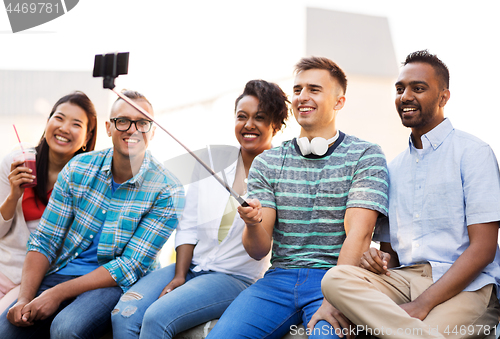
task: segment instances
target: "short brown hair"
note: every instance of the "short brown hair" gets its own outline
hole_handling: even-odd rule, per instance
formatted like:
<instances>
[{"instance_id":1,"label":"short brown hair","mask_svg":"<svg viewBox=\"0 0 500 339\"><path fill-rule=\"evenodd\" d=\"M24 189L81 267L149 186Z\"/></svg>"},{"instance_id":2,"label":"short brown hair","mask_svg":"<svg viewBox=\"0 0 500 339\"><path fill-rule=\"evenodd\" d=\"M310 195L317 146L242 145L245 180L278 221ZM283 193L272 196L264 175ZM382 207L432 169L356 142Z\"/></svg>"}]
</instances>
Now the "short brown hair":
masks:
<instances>
[{"instance_id":1,"label":"short brown hair","mask_svg":"<svg viewBox=\"0 0 500 339\"><path fill-rule=\"evenodd\" d=\"M346 93L347 83L347 78L344 72L336 63L329 59L324 57L311 56L303 58L295 65L295 74L298 74L299 72L314 69L320 69L327 70L330 74L333 79L337 80L338 83L343 90L344 94Z\"/></svg>"},{"instance_id":2,"label":"short brown hair","mask_svg":"<svg viewBox=\"0 0 500 339\"><path fill-rule=\"evenodd\" d=\"M144 101L149 104L149 105L152 109L152 106L148 99L142 94L140 92L132 90L124 89L121 92L121 94L134 101ZM110 114L111 116L113 112L116 104L121 100L124 100L120 97L118 97L113 104L111 108Z\"/></svg>"},{"instance_id":3,"label":"short brown hair","mask_svg":"<svg viewBox=\"0 0 500 339\"><path fill-rule=\"evenodd\" d=\"M123 89L120 93L132 100L141 100L146 101L152 108L152 106L148 99L141 93L133 90ZM120 100L123 100L119 97L118 97L115 102L115 103Z\"/></svg>"}]
</instances>

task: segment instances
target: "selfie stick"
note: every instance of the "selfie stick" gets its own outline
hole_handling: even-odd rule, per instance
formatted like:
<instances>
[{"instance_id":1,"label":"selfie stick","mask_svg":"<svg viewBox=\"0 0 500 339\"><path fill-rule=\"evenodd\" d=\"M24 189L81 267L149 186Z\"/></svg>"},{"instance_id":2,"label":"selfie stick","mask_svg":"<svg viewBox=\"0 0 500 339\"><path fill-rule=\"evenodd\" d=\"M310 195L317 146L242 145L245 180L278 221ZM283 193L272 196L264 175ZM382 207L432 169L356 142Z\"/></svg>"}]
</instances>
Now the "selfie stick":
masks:
<instances>
[{"instance_id":1,"label":"selfie stick","mask_svg":"<svg viewBox=\"0 0 500 339\"><path fill-rule=\"evenodd\" d=\"M94 67L94 77L104 77L103 84L103 88L109 88L123 100L133 107L150 120L155 123L158 127L164 131L180 145L204 167L220 184L224 186L229 193L234 197L241 206L245 207L249 206L243 198L238 194L226 183L206 164L193 152L179 140L156 121L153 118L149 113L129 98L115 90L114 79L120 74L127 74L128 62L128 53L116 53L114 54L100 55L96 55ZM121 55L126 61L122 61L126 64L121 66L122 70L120 71L120 65L118 65L118 59ZM105 68L105 62L111 63L111 72ZM109 61L103 59L109 57Z\"/></svg>"}]
</instances>

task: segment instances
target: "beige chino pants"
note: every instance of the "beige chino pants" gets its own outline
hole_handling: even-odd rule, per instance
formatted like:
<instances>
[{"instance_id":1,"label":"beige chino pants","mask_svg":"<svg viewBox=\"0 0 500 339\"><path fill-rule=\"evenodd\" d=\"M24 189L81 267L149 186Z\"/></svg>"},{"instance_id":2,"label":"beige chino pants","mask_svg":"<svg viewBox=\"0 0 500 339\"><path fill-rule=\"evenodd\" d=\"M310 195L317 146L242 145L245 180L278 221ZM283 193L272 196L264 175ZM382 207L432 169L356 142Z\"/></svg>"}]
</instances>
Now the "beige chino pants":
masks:
<instances>
[{"instance_id":1,"label":"beige chino pants","mask_svg":"<svg viewBox=\"0 0 500 339\"><path fill-rule=\"evenodd\" d=\"M322 290L325 298L361 329L363 329L377 337L382 338L422 339L427 338L495 338L496 328L500 308L493 285L488 285L474 292L462 292L434 308L423 321L411 317L398 305L414 300L432 284L432 269L430 264L423 264L392 270L390 276L375 274L359 267L344 265L334 267L327 272L322 281Z\"/></svg>"}]
</instances>

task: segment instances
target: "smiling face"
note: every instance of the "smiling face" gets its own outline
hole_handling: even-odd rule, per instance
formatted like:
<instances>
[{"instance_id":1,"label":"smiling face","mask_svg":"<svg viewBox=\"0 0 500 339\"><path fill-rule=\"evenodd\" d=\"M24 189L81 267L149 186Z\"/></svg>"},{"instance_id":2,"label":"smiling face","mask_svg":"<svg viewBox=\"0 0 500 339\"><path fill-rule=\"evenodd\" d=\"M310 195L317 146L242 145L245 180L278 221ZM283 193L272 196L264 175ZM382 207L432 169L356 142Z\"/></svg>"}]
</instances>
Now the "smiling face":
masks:
<instances>
[{"instance_id":1,"label":"smiling face","mask_svg":"<svg viewBox=\"0 0 500 339\"><path fill-rule=\"evenodd\" d=\"M395 85L396 89L396 95L395 102L398 113L404 126L411 128L413 136L418 138L431 130L441 123L444 119L444 113L443 109L450 95L450 93L439 80L432 66L426 63L418 62L406 64L402 69Z\"/></svg>"},{"instance_id":2,"label":"smiling face","mask_svg":"<svg viewBox=\"0 0 500 339\"><path fill-rule=\"evenodd\" d=\"M336 112L343 107L345 100L342 90L337 81L333 79L328 71L323 69L309 69L298 73L295 78L293 90L292 105L293 112L297 122L302 126L301 136L330 138L334 136L335 132L335 122Z\"/></svg>"},{"instance_id":3,"label":"smiling face","mask_svg":"<svg viewBox=\"0 0 500 339\"><path fill-rule=\"evenodd\" d=\"M78 106L68 102L58 105L53 115L48 120L45 130L45 136L51 155L64 158L71 158L87 141L87 129L88 119L85 111L79 106Z\"/></svg>"},{"instance_id":4,"label":"smiling face","mask_svg":"<svg viewBox=\"0 0 500 339\"><path fill-rule=\"evenodd\" d=\"M259 101L255 96L247 95L240 99L236 107L235 118L235 134L237 139L241 146L242 151L255 156L267 149L271 148L271 143L273 135L273 130L270 119L266 113L259 110Z\"/></svg>"},{"instance_id":5,"label":"smiling face","mask_svg":"<svg viewBox=\"0 0 500 339\"><path fill-rule=\"evenodd\" d=\"M114 148L114 157L120 158L116 160L124 160L138 157L141 162L150 141L154 134L154 125L148 133L142 133L137 130L135 124L132 124L128 130L124 132L118 131L115 127L114 123L110 121L106 121L106 127L108 135L111 136ZM113 106L111 111L110 118L126 118L130 120L141 120L146 118L142 114L123 100L118 100ZM146 110L149 114L153 115L153 109L145 100L134 100L134 102Z\"/></svg>"}]
</instances>

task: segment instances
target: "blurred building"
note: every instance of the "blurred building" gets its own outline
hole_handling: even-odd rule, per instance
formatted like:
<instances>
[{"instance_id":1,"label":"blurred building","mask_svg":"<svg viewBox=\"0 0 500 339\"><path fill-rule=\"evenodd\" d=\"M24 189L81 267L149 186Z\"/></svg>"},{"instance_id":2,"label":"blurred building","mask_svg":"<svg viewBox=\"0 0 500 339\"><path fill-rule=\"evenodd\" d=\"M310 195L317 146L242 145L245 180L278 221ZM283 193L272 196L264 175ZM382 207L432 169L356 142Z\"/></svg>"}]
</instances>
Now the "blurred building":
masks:
<instances>
[{"instance_id":1,"label":"blurred building","mask_svg":"<svg viewBox=\"0 0 500 339\"><path fill-rule=\"evenodd\" d=\"M345 132L380 145L389 160L393 158L403 150L407 145L406 141L409 135L409 130L402 125L394 104L394 97L395 93L394 84L399 72L399 67L397 61L387 18L349 13L313 8L307 8L306 55L325 56L335 61L347 74L348 82L346 97L346 104L337 116L338 128Z\"/></svg>"},{"instance_id":2,"label":"blurred building","mask_svg":"<svg viewBox=\"0 0 500 339\"><path fill-rule=\"evenodd\" d=\"M314 8L306 8L306 27L304 56L324 56L333 60L347 73L348 81L345 106L337 115L337 127L344 132L378 144L382 147L389 162L407 146L409 130L402 126L394 105L395 83L399 70L391 35L388 19L384 17L371 16ZM234 110L234 100L242 92L244 84L229 84L224 92L209 99L193 100L190 104L166 109L156 107L157 118L179 138L187 143L193 150L203 148L208 144L230 144L237 145L234 136L233 122L230 115ZM163 160L186 152L174 143L163 133L157 133L155 142L149 148ZM273 144L278 145L283 141L298 136L300 127L291 116L287 128L275 136ZM279 79L265 79L278 83L291 99L293 84L293 65L288 72ZM213 133L212 121L216 121L217 133ZM281 56L275 55L275 59L278 63Z\"/></svg>"}]
</instances>

